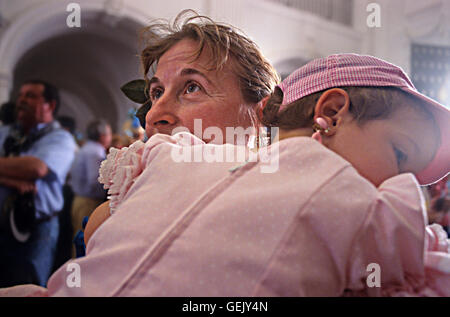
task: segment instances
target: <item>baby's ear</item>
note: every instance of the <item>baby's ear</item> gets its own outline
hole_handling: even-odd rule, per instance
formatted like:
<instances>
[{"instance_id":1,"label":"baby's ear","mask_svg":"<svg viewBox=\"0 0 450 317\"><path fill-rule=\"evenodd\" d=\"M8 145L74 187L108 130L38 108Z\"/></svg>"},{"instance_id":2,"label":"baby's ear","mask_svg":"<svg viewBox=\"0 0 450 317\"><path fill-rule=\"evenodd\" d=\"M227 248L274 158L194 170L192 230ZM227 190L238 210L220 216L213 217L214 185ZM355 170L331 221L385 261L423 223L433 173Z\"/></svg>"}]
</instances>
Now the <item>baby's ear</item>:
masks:
<instances>
[{"instance_id":1,"label":"baby's ear","mask_svg":"<svg viewBox=\"0 0 450 317\"><path fill-rule=\"evenodd\" d=\"M325 91L320 97L316 104L315 108L314 119L321 117L325 119L329 127L337 126L341 119L349 112L350 100L348 93L344 90L339 88L333 88Z\"/></svg>"}]
</instances>

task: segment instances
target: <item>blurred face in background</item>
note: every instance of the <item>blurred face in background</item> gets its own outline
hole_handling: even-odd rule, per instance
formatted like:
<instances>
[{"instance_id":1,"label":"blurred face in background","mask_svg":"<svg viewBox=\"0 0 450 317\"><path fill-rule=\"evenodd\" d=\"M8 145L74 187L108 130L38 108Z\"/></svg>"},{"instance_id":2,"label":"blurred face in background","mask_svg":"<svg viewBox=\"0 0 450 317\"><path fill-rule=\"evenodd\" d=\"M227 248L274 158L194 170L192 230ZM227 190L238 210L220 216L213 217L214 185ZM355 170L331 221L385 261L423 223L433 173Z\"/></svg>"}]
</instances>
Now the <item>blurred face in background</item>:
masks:
<instances>
[{"instance_id":1,"label":"blurred face in background","mask_svg":"<svg viewBox=\"0 0 450 317\"><path fill-rule=\"evenodd\" d=\"M111 146L112 140L112 130L110 126L108 125L106 125L104 133L101 134L99 142L102 144L105 149L107 149Z\"/></svg>"},{"instance_id":2,"label":"blurred face in background","mask_svg":"<svg viewBox=\"0 0 450 317\"><path fill-rule=\"evenodd\" d=\"M55 107L55 101L50 102L46 101L43 95L44 91L44 85L40 84L25 84L21 86L18 99L16 104L17 118L18 123L21 125L26 132L28 131L40 123L47 123L53 121L53 111Z\"/></svg>"}]
</instances>

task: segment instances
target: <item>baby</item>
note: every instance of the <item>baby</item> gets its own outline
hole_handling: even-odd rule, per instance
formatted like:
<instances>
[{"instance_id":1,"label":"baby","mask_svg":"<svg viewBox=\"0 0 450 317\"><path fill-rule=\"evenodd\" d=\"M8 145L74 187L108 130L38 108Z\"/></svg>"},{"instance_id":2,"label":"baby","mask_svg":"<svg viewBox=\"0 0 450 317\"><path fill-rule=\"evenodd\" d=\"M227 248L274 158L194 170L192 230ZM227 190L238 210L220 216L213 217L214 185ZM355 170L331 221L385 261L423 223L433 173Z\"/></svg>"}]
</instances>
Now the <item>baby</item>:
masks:
<instances>
[{"instance_id":1,"label":"baby","mask_svg":"<svg viewBox=\"0 0 450 317\"><path fill-rule=\"evenodd\" d=\"M435 182L449 173L450 151L450 110L417 92L402 69L374 57L351 54L340 54L316 60L297 70L281 84L270 98L264 100L261 121L269 127L279 127L279 142L268 147L278 146L279 170L273 173L261 173L258 167L262 161L232 162L174 162L172 153L184 147L208 150L238 146L206 144L191 134L155 135L145 143L134 143L130 148L112 152L101 168L100 179L109 189L111 201L99 207L91 217L86 229L87 253L85 257L68 262L50 278L47 289L30 295L81 296L431 296L450 296L450 243L440 225L426 226L427 219L423 196L419 186ZM83 287L67 287L67 265L80 265Z\"/></svg>"}]
</instances>

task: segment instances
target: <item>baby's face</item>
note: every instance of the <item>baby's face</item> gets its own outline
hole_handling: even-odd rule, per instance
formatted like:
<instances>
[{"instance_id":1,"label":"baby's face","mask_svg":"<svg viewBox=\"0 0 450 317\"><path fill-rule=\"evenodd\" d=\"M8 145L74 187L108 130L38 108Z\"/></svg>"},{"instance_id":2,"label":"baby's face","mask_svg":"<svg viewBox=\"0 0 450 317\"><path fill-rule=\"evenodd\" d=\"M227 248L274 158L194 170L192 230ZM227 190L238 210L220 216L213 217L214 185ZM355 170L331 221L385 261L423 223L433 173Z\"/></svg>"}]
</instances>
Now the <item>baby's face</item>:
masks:
<instances>
[{"instance_id":1,"label":"baby's face","mask_svg":"<svg viewBox=\"0 0 450 317\"><path fill-rule=\"evenodd\" d=\"M350 162L361 175L377 186L387 179L396 175L409 172L415 174L421 172L432 160L439 146L439 132L433 119L427 116L421 111L413 107L400 107L387 119L372 120L360 125L353 119L351 114L347 114L335 135L328 140L326 146Z\"/></svg>"}]
</instances>

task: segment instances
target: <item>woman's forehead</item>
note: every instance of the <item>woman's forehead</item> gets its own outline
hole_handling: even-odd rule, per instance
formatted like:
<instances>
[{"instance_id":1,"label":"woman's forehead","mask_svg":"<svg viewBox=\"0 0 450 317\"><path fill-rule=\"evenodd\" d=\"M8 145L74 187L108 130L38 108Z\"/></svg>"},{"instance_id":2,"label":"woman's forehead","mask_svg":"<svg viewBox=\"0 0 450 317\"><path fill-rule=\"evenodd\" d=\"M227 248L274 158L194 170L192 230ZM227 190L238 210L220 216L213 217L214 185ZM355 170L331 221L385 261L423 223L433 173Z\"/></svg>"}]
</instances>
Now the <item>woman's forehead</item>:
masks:
<instances>
[{"instance_id":1,"label":"woman's forehead","mask_svg":"<svg viewBox=\"0 0 450 317\"><path fill-rule=\"evenodd\" d=\"M150 83L155 82L167 83L192 75L198 75L204 78L210 87L221 91L231 87L234 90L239 90L239 79L233 70L231 61L228 61L224 66L219 69L210 69L214 62L210 53L210 50L205 48L200 56L196 59L194 54L197 43L191 40L184 42L180 42L174 46L163 55L159 62L153 77L150 79Z\"/></svg>"},{"instance_id":2,"label":"woman's forehead","mask_svg":"<svg viewBox=\"0 0 450 317\"><path fill-rule=\"evenodd\" d=\"M199 42L188 38L187 39L183 39L177 42L173 45L160 57L158 61L158 65L167 63L180 62L184 62L190 64L195 64L203 68L211 68L210 65L215 63L217 56L213 55L210 48L206 45L201 48L198 43ZM200 48L201 50L199 55Z\"/></svg>"}]
</instances>

